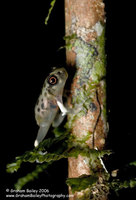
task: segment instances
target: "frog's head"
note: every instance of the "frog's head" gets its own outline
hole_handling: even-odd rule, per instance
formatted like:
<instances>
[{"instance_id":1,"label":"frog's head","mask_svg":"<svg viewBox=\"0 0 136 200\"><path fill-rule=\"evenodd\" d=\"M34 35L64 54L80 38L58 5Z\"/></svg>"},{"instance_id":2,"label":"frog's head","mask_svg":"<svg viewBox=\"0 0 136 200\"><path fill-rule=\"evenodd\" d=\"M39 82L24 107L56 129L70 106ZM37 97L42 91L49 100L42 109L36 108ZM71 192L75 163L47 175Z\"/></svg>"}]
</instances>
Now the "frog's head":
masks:
<instances>
[{"instance_id":1,"label":"frog's head","mask_svg":"<svg viewBox=\"0 0 136 200\"><path fill-rule=\"evenodd\" d=\"M46 88L53 94L56 95L62 94L66 81L68 77L68 74L66 70L64 69L66 68L59 68L57 69L56 69L52 72L50 74L45 81Z\"/></svg>"}]
</instances>

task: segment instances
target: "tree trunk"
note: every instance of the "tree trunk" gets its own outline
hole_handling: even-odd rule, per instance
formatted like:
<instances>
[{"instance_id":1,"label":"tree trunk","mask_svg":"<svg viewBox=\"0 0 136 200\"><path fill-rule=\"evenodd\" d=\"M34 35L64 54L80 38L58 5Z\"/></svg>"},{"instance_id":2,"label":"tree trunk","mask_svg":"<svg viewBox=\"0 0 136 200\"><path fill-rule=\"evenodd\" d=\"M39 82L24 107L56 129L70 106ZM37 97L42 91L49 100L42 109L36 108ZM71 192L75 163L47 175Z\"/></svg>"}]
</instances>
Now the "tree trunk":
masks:
<instances>
[{"instance_id":1,"label":"tree trunk","mask_svg":"<svg viewBox=\"0 0 136 200\"><path fill-rule=\"evenodd\" d=\"M68 120L67 127L75 137L74 143L80 145L83 149L87 146L92 149L96 148L99 150L104 149L105 141L107 134L106 109L106 88L105 77L106 73L104 45L105 21L104 4L102 0L65 0L65 18L66 38L71 37L70 43L71 41L72 48L66 50L66 60L68 67L76 68L76 71L71 88L71 94L68 102L69 106L72 110L72 112L68 114ZM77 158L70 157L68 161L69 165L69 178L79 177L83 175L89 175L93 174L96 170L99 174L99 179L95 185L90 188L80 191L74 193L74 197L70 197L70 200L85 199L96 199L107 200L108 190L105 185L106 189L102 188L104 181L101 175L102 165L95 163L89 161L88 157L79 154ZM72 194L70 187L69 189L69 193Z\"/></svg>"}]
</instances>

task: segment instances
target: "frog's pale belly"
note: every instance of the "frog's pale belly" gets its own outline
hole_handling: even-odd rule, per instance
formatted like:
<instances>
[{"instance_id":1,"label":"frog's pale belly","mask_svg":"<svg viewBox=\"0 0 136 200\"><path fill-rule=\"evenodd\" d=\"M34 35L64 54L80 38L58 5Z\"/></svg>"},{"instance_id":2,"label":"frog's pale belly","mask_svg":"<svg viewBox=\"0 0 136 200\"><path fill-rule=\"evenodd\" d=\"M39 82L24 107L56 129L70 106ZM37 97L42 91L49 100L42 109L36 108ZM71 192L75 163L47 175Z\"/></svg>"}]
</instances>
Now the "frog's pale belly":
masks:
<instances>
[{"instance_id":1,"label":"frog's pale belly","mask_svg":"<svg viewBox=\"0 0 136 200\"><path fill-rule=\"evenodd\" d=\"M34 146L38 146L39 143L43 140L47 133L57 114L59 108L60 106L61 112L63 106L62 97L63 91L68 75L65 69L64 68L60 68L55 70L46 78L42 92L35 107L35 115L36 121L39 126L39 129L37 137L35 141ZM66 114L66 111L64 108L65 112L64 111L63 115Z\"/></svg>"}]
</instances>

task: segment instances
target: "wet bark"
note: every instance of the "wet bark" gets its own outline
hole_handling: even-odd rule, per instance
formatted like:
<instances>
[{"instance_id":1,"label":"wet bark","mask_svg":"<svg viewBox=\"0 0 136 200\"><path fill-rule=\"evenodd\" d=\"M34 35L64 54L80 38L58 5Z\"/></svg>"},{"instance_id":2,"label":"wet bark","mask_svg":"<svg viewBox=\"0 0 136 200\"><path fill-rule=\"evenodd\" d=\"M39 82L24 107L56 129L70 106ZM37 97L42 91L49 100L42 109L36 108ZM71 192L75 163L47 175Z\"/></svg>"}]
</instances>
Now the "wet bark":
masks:
<instances>
[{"instance_id":1,"label":"wet bark","mask_svg":"<svg viewBox=\"0 0 136 200\"><path fill-rule=\"evenodd\" d=\"M68 101L69 103L69 107L74 111L68 114L68 127L71 132L77 139L77 144L79 140L83 140L89 133L89 137L82 143L82 147L89 146L91 149L96 148L100 150L104 148L107 132L106 109L106 88L105 77L106 73L105 56L104 46L105 38L104 40L105 24L105 19L104 4L102 0L65 0L65 26L66 36L70 36L74 34L75 36L71 41L72 48L66 51L66 60L68 67L75 68L76 72L71 86L71 94ZM79 177L83 175L89 175L94 173L94 167L97 172L101 171L102 166L95 165L91 166L88 158L80 155L78 155L78 158L69 158L68 163L69 161L69 178ZM70 200L85 199L97 199L106 200L107 198L108 191L101 193L97 189L103 184L103 180L100 172L99 180L94 188L90 189L91 188L78 192L74 192L74 197L70 197ZM70 187L69 189L69 193L72 194ZM75 141L74 141L76 146L76 139Z\"/></svg>"}]
</instances>

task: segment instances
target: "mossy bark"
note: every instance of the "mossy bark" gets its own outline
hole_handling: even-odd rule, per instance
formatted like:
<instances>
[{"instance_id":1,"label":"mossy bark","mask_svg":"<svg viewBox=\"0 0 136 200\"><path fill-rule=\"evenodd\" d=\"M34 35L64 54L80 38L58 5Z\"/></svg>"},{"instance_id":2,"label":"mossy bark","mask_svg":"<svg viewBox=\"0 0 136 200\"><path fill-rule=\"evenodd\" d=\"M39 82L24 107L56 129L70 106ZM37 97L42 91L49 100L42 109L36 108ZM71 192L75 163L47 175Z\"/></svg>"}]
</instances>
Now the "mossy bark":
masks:
<instances>
[{"instance_id":1,"label":"mossy bark","mask_svg":"<svg viewBox=\"0 0 136 200\"><path fill-rule=\"evenodd\" d=\"M74 143L80 145L85 148L88 146L91 148L104 149L105 141L107 134L106 104L106 84L105 80L106 72L105 51L104 47L105 39L105 21L104 4L102 0L65 0L65 4L66 36L69 37L75 34L75 37L71 39L71 49L66 50L66 62L69 67L76 68L76 72L71 87L71 94L68 103L73 112L68 114L68 118L67 127L70 131L75 137ZM78 155L78 158L69 158L69 178L79 177L83 175L87 175L94 174L95 170L99 175L99 180L94 187L74 193L74 197L70 197L70 200L85 199L102 199L100 200L107 199L108 189L106 188L105 192L100 192L100 186L104 185L104 181L101 175L102 165L95 163L90 162L88 158L84 156ZM84 141L79 144L79 140ZM70 193L71 195L71 189L69 189Z\"/></svg>"}]
</instances>

